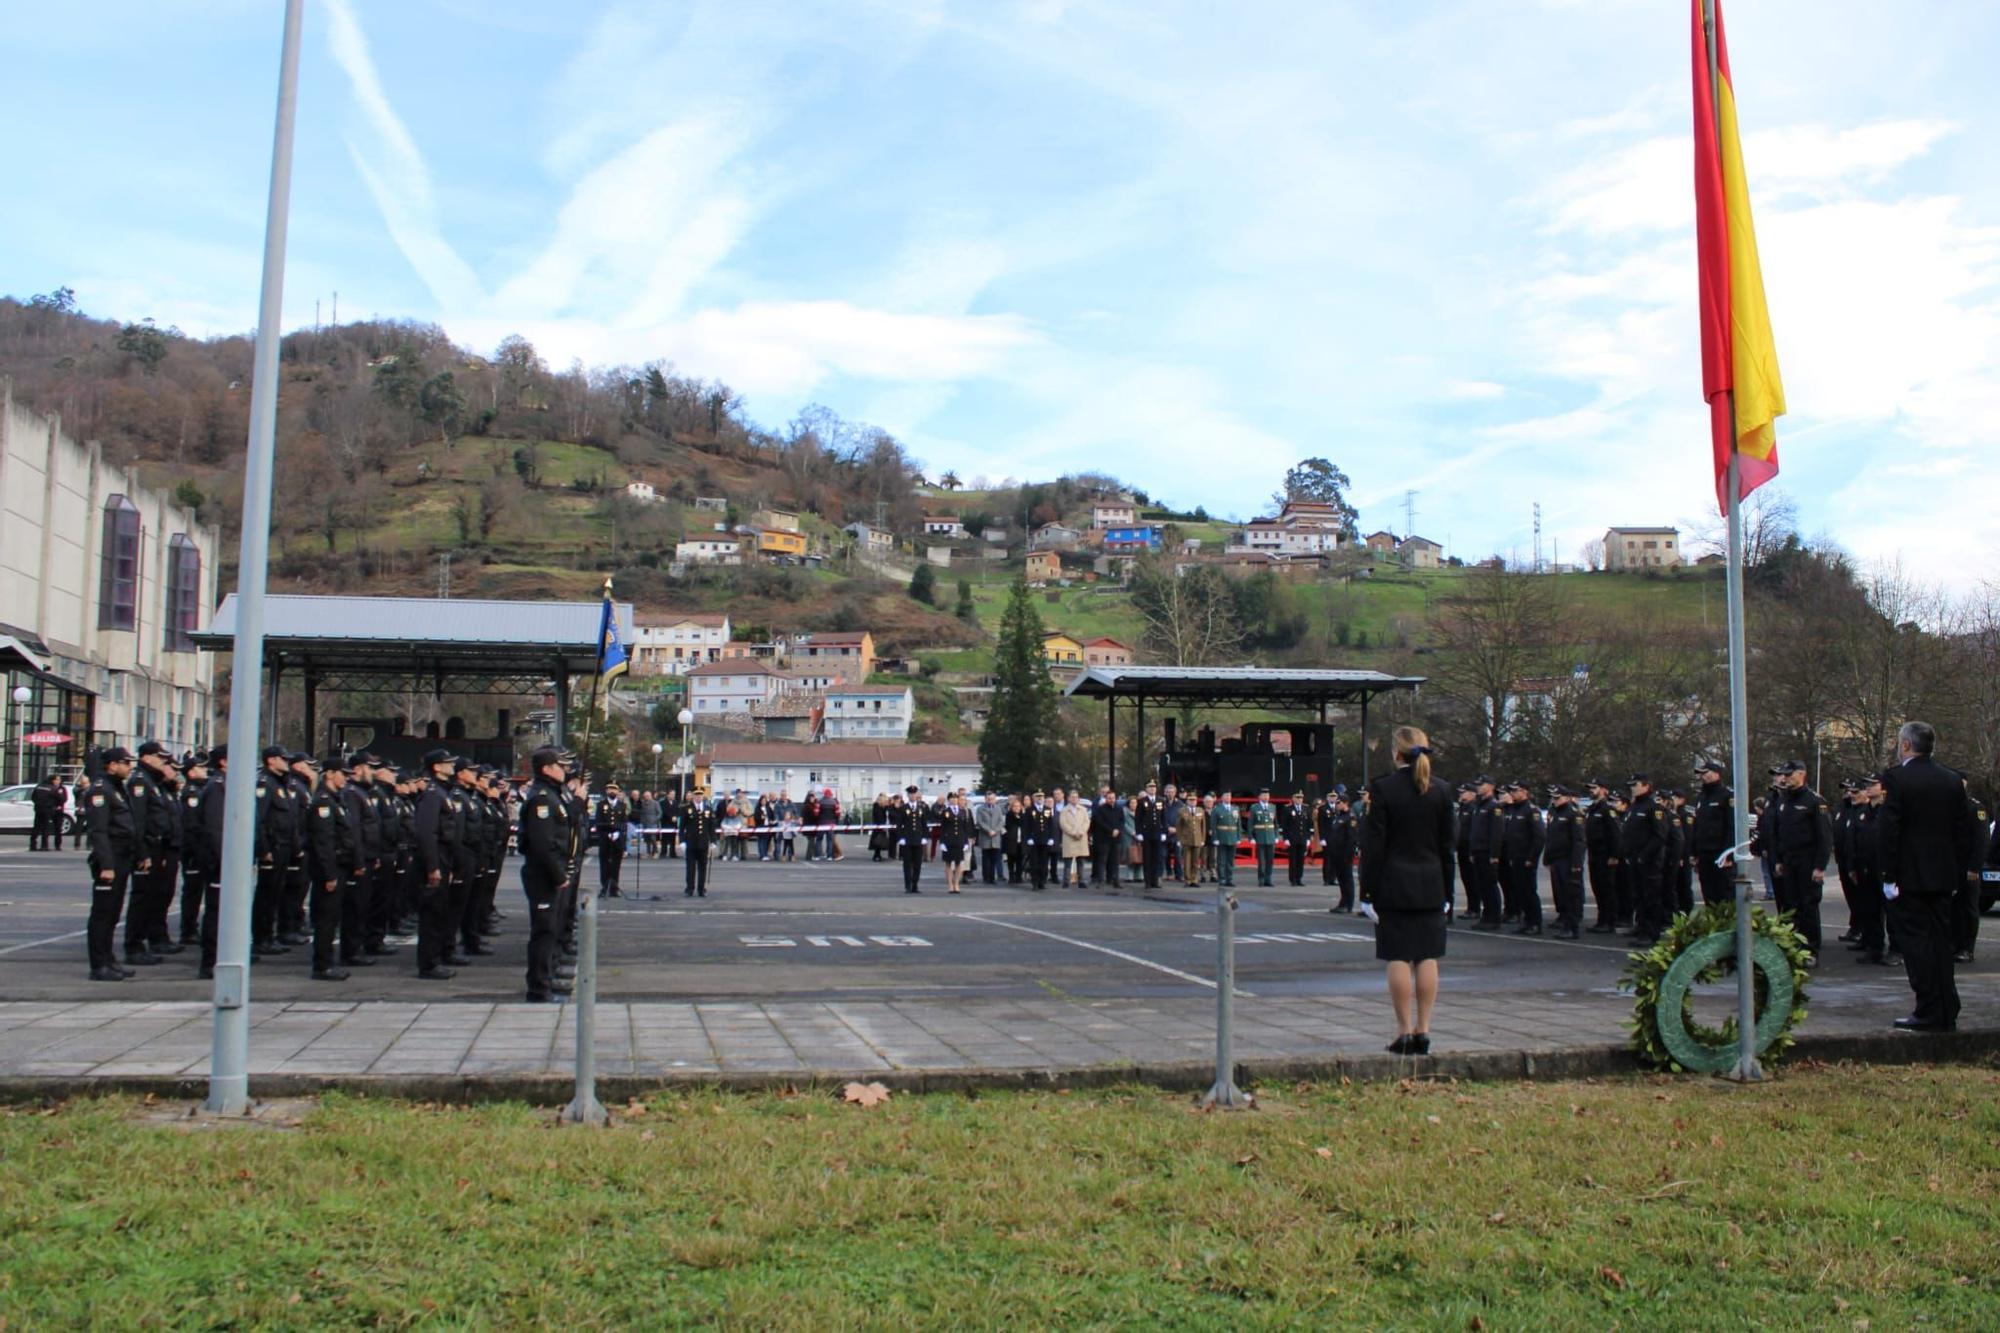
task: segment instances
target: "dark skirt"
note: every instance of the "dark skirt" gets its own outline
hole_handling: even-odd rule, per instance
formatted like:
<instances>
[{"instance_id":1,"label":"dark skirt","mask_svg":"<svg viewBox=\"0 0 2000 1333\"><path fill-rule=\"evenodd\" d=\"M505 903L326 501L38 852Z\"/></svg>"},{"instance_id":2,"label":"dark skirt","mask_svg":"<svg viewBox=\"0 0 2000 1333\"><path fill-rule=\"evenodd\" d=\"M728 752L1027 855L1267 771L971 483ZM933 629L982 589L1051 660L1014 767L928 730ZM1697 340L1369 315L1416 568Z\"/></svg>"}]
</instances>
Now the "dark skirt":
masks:
<instances>
[{"instance_id":1,"label":"dark skirt","mask_svg":"<svg viewBox=\"0 0 2000 1333\"><path fill-rule=\"evenodd\" d=\"M1446 951L1446 913L1437 909L1421 910L1379 910L1379 920L1376 925L1376 955L1378 960L1417 963L1443 957Z\"/></svg>"}]
</instances>

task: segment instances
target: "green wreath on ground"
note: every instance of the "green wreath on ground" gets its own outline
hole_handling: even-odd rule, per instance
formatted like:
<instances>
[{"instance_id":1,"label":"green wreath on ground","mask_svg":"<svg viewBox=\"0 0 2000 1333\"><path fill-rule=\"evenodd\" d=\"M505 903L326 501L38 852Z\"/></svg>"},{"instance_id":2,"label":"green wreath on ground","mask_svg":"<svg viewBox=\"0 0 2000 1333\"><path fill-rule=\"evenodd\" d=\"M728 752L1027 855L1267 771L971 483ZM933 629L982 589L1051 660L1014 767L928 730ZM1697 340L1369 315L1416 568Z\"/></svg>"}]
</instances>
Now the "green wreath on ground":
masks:
<instances>
[{"instance_id":1,"label":"green wreath on ground","mask_svg":"<svg viewBox=\"0 0 2000 1333\"><path fill-rule=\"evenodd\" d=\"M1691 989L1736 974L1735 904L1706 905L1676 918L1655 946L1633 953L1619 986L1635 995L1631 1032L1631 1048L1649 1066L1679 1072L1721 1072L1734 1068L1738 1057L1738 1023L1733 1012L1718 1029L1697 1022L1692 1015ZM1761 1057L1774 1062L1792 1045L1794 1028L1806 1017L1810 954L1792 925L1790 914L1774 915L1752 908L1752 961L1755 974L1756 1050Z\"/></svg>"}]
</instances>

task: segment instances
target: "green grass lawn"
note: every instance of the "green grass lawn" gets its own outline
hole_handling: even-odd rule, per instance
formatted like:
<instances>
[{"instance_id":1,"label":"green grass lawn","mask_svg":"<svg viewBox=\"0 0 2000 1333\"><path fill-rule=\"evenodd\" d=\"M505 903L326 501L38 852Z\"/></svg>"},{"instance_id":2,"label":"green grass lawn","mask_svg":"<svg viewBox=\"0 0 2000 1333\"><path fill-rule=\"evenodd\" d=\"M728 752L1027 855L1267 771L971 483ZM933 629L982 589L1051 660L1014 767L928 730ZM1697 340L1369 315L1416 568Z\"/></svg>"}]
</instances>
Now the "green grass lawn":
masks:
<instances>
[{"instance_id":1,"label":"green grass lawn","mask_svg":"<svg viewBox=\"0 0 2000 1333\"><path fill-rule=\"evenodd\" d=\"M1491 1329L2000 1327L1993 1224L2000 1211L2000 1076L1990 1069L1805 1068L1748 1091L1700 1079L1632 1078L1563 1084L1302 1086L1270 1089L1252 1114L1194 1114L1186 1098L1156 1091L904 1096L867 1111L817 1090L794 1095L657 1094L607 1132L556 1128L549 1112L508 1104L465 1110L333 1097L292 1129L184 1129L134 1120L143 1107L115 1097L0 1117L0 1313L9 1327L642 1326L1047 1326L1487 1328Z\"/></svg>"}]
</instances>

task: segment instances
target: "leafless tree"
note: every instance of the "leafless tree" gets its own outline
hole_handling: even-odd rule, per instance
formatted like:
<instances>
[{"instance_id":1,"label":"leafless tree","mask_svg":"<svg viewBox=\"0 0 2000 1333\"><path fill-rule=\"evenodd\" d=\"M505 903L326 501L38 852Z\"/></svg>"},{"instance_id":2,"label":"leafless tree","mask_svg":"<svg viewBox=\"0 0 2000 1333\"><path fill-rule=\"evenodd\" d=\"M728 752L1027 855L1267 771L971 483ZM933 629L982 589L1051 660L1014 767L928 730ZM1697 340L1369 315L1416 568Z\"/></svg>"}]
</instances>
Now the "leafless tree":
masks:
<instances>
[{"instance_id":1,"label":"leafless tree","mask_svg":"<svg viewBox=\"0 0 2000 1333\"><path fill-rule=\"evenodd\" d=\"M1213 566L1202 564L1177 575L1170 561L1150 557L1132 579L1132 601L1144 619L1143 644L1150 654L1165 664L1177 666L1214 666L1237 652L1243 641L1243 632L1236 619L1234 598L1225 577Z\"/></svg>"},{"instance_id":2,"label":"leafless tree","mask_svg":"<svg viewBox=\"0 0 2000 1333\"><path fill-rule=\"evenodd\" d=\"M1497 763L1509 724L1507 703L1525 678L1545 675L1561 667L1560 641L1565 603L1557 581L1483 566L1467 574L1461 591L1434 604L1433 626L1438 665L1434 673L1441 689L1477 711L1482 725L1482 763Z\"/></svg>"}]
</instances>

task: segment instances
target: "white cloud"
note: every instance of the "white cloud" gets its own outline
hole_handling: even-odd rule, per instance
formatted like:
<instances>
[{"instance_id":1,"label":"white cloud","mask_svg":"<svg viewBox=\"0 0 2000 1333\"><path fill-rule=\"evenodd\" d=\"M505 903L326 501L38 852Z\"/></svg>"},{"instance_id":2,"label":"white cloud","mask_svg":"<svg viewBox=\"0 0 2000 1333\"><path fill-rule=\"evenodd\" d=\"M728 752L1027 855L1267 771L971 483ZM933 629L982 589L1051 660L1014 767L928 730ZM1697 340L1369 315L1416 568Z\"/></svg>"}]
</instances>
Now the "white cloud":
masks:
<instances>
[{"instance_id":1,"label":"white cloud","mask_svg":"<svg viewBox=\"0 0 2000 1333\"><path fill-rule=\"evenodd\" d=\"M1493 401L1506 397L1508 392L1505 385L1490 380L1451 380L1444 385L1444 396L1451 401Z\"/></svg>"},{"instance_id":2,"label":"white cloud","mask_svg":"<svg viewBox=\"0 0 2000 1333\"><path fill-rule=\"evenodd\" d=\"M471 268L443 238L429 171L410 133L389 102L367 44L347 0L324 0L329 20L329 42L333 56L348 78L355 103L369 131L366 143L350 136L348 143L351 156L396 243L440 305L449 310L466 308L480 299L481 287Z\"/></svg>"}]
</instances>

